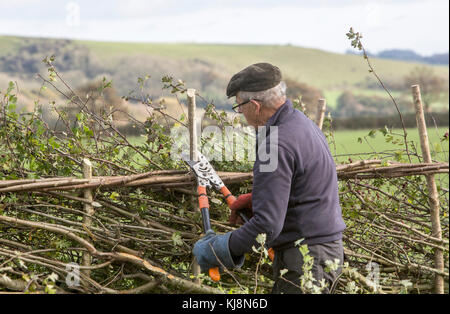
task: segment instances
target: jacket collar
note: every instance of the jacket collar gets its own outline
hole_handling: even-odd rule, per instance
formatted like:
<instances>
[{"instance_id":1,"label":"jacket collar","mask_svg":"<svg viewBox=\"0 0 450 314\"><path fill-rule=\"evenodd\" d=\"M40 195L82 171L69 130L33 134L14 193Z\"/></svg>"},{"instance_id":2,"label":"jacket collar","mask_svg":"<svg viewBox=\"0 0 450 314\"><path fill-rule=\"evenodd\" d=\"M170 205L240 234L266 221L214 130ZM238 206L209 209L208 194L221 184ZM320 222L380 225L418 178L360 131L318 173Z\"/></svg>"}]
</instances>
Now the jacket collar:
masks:
<instances>
[{"instance_id":1,"label":"jacket collar","mask_svg":"<svg viewBox=\"0 0 450 314\"><path fill-rule=\"evenodd\" d=\"M269 119L266 123L266 128L268 128L271 126L279 124L282 121L292 113L294 109L292 103L288 98L285 103L277 109L277 110Z\"/></svg>"}]
</instances>

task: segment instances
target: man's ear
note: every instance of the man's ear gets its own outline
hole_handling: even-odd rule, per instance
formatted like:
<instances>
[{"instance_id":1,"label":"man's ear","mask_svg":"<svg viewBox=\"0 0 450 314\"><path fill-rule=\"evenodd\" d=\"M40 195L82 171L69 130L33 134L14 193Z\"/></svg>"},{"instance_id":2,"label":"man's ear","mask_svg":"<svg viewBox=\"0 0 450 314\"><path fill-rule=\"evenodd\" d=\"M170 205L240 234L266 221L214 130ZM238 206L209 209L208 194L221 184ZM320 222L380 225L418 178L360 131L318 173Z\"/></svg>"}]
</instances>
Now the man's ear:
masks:
<instances>
[{"instance_id":1,"label":"man's ear","mask_svg":"<svg viewBox=\"0 0 450 314\"><path fill-rule=\"evenodd\" d=\"M259 115L261 112L261 103L257 101L253 100L251 100L252 103L255 107L255 112Z\"/></svg>"}]
</instances>

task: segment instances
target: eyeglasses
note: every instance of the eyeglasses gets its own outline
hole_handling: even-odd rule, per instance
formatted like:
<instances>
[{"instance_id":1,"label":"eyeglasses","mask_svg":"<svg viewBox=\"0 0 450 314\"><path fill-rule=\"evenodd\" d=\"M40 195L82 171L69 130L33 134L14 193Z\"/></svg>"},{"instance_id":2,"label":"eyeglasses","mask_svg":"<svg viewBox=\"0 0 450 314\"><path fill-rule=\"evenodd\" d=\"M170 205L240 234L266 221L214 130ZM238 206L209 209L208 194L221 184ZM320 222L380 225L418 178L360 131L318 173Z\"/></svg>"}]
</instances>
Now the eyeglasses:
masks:
<instances>
[{"instance_id":1,"label":"eyeglasses","mask_svg":"<svg viewBox=\"0 0 450 314\"><path fill-rule=\"evenodd\" d=\"M233 111L237 113L241 113L240 112L237 108L238 108L248 103L253 100L259 101L261 100L255 99L251 99L249 100L244 102L240 104L234 104L232 108Z\"/></svg>"}]
</instances>

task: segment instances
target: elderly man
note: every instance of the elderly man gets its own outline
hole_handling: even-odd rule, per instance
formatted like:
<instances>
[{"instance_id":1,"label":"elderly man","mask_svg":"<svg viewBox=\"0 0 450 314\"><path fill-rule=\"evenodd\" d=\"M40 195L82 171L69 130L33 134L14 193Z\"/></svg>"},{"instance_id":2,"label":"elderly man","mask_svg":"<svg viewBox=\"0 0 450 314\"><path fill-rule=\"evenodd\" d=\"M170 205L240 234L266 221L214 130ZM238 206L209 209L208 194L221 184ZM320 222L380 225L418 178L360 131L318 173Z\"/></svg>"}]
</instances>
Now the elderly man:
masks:
<instances>
[{"instance_id":1,"label":"elderly man","mask_svg":"<svg viewBox=\"0 0 450 314\"><path fill-rule=\"evenodd\" d=\"M224 266L229 269L241 267L244 262L244 253L251 251L252 246L260 247L255 238L260 234L265 233L267 246L273 247L275 255L273 263L274 282L272 293L301 293L300 278L303 275L303 256L295 243L308 244L309 254L314 258L312 272L317 282L313 282L320 287L319 281L325 279L328 287L323 291L328 292L339 272L325 272L325 261L338 259L341 265L343 261L342 231L346 228L343 220L339 203L337 174L334 163L325 137L319 128L302 113L294 108L290 100L286 99L286 86L283 80L279 68L267 63L256 63L244 69L232 77L227 88L227 97L236 97L236 105L232 109L244 115L249 125L254 126L259 133L257 137L263 138L263 143L257 143L256 161L254 162L252 194L245 194L238 197L232 208L230 221L234 223L238 221L237 211L245 211L253 216L242 226L234 231L218 235L212 232L207 234L194 245L194 253L200 266L203 271L215 266ZM271 169L263 166L272 161L260 155L267 152L267 148L276 152L269 153L270 158L276 158L275 166ZM261 144L264 144L266 152L261 152ZM270 132L276 132L276 136L271 136Z\"/></svg>"}]
</instances>

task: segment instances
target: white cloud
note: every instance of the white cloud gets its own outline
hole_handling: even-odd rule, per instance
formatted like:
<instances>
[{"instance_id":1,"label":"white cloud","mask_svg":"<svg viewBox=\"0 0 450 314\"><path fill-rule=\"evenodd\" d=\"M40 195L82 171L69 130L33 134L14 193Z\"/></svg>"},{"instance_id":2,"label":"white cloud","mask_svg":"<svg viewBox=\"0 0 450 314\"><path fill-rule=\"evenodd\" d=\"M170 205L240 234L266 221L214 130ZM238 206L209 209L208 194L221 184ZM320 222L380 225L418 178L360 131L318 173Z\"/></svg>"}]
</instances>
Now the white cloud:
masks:
<instances>
[{"instance_id":1,"label":"white cloud","mask_svg":"<svg viewBox=\"0 0 450 314\"><path fill-rule=\"evenodd\" d=\"M377 27L381 25L382 25L383 20L382 22L381 8L379 3L367 3L365 6L364 10L365 20L365 25L369 27Z\"/></svg>"},{"instance_id":2,"label":"white cloud","mask_svg":"<svg viewBox=\"0 0 450 314\"><path fill-rule=\"evenodd\" d=\"M351 25L364 34L364 43L367 49L373 52L394 48L413 49L422 54L448 51L448 0L425 0L419 1L395 0L340 0L288 0L284 1L256 0L239 1L235 0L194 0L190 1L160 0L145 1L141 0L114 1L100 0L95 1L81 0L70 0L80 4L80 22L78 27L68 27L66 4L71 1L47 1L53 5L48 8L36 0L19 0L10 4L6 10L0 10L0 34L78 38L95 40L160 42L165 41L191 42L291 44L339 52L343 52L351 46L345 35ZM18 13L13 15L11 10L20 6L27 6L27 11L13 10Z\"/></svg>"},{"instance_id":3,"label":"white cloud","mask_svg":"<svg viewBox=\"0 0 450 314\"><path fill-rule=\"evenodd\" d=\"M150 1L140 0L128 0L126 1L118 1L115 6L116 11L124 18L131 18L152 17L156 16L162 12L169 11L172 6L176 5L177 2L173 0L154 0Z\"/></svg>"}]
</instances>

